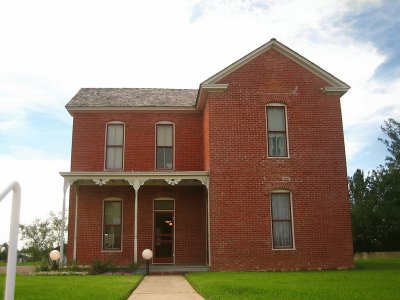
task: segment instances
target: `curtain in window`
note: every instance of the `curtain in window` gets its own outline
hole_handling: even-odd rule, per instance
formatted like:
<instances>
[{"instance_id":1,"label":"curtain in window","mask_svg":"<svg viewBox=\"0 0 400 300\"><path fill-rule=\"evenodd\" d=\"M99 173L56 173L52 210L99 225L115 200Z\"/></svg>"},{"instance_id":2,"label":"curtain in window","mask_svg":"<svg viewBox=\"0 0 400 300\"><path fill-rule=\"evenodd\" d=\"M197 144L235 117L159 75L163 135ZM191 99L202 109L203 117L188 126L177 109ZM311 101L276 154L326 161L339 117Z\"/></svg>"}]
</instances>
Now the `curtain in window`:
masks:
<instances>
[{"instance_id":1,"label":"curtain in window","mask_svg":"<svg viewBox=\"0 0 400 300\"><path fill-rule=\"evenodd\" d=\"M275 248L279 248L292 247L292 231L291 227L292 223L291 218L290 197L289 193L275 193L271 195L272 201L272 208L273 230L273 243Z\"/></svg>"},{"instance_id":2,"label":"curtain in window","mask_svg":"<svg viewBox=\"0 0 400 300\"><path fill-rule=\"evenodd\" d=\"M156 165L157 169L173 169L173 124L157 124L157 142Z\"/></svg>"},{"instance_id":3,"label":"curtain in window","mask_svg":"<svg viewBox=\"0 0 400 300\"><path fill-rule=\"evenodd\" d=\"M124 124L108 124L107 129L107 139L106 162L106 169L123 169L123 154L124 132Z\"/></svg>"},{"instance_id":4,"label":"curtain in window","mask_svg":"<svg viewBox=\"0 0 400 300\"><path fill-rule=\"evenodd\" d=\"M162 147L172 147L173 145L173 140L172 136L173 134L173 130L172 125L168 124L161 124L157 125L157 146Z\"/></svg>"},{"instance_id":5,"label":"curtain in window","mask_svg":"<svg viewBox=\"0 0 400 300\"><path fill-rule=\"evenodd\" d=\"M103 240L103 249L108 250L117 250L121 249L121 233L122 201L104 201L104 226L103 235L104 233Z\"/></svg>"},{"instance_id":6,"label":"curtain in window","mask_svg":"<svg viewBox=\"0 0 400 300\"><path fill-rule=\"evenodd\" d=\"M268 124L267 122L268 130L268 146L269 156L287 156L286 126L285 107L267 107L267 116Z\"/></svg>"}]
</instances>

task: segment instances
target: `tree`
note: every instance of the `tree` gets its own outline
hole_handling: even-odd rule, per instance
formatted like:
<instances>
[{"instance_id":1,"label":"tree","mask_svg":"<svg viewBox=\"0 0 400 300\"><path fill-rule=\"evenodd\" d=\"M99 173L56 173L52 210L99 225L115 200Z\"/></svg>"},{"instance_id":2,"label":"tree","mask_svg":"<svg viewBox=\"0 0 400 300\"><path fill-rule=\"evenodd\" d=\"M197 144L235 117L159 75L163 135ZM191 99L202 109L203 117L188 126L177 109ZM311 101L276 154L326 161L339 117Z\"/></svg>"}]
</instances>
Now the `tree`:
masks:
<instances>
[{"instance_id":1,"label":"tree","mask_svg":"<svg viewBox=\"0 0 400 300\"><path fill-rule=\"evenodd\" d=\"M8 244L6 242L1 245L0 246L0 261L5 261L7 260L8 248Z\"/></svg>"},{"instance_id":2,"label":"tree","mask_svg":"<svg viewBox=\"0 0 400 300\"><path fill-rule=\"evenodd\" d=\"M352 219L354 251L387 251L400 250L400 123L390 119L384 123L382 130L388 137L384 139L380 139L386 146L389 154L386 158L386 162L385 166L380 166L365 178L362 170L357 169L353 176L349 178L349 189Z\"/></svg>"},{"instance_id":3,"label":"tree","mask_svg":"<svg viewBox=\"0 0 400 300\"><path fill-rule=\"evenodd\" d=\"M391 118L384 122L384 126L381 127L382 131L387 135L388 139L380 139L386 146L389 154L386 158L386 166L390 169L395 169L400 170L400 123Z\"/></svg>"},{"instance_id":4,"label":"tree","mask_svg":"<svg viewBox=\"0 0 400 300\"><path fill-rule=\"evenodd\" d=\"M62 223L61 214L56 215L54 212L50 212L48 217L44 220L40 219L35 219L33 223L29 225L20 225L21 235L21 240L25 241L25 245L24 247L26 251L31 253L34 260L39 260L48 257L48 253L56 246L59 246L60 239L61 235ZM65 224L65 233L68 227Z\"/></svg>"}]
</instances>

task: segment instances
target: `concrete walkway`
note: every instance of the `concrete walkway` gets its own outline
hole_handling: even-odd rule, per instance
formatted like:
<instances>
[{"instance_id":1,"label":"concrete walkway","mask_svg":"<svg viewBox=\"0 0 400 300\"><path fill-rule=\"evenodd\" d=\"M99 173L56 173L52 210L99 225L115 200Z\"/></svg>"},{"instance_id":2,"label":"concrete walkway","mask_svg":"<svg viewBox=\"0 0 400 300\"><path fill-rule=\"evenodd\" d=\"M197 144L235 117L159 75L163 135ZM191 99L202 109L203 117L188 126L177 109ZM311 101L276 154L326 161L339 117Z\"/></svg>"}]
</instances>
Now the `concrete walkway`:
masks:
<instances>
[{"instance_id":1,"label":"concrete walkway","mask_svg":"<svg viewBox=\"0 0 400 300\"><path fill-rule=\"evenodd\" d=\"M150 300L154 299L163 300L169 299L184 300L199 300L204 298L199 295L191 286L186 280L183 276L171 275L164 276L160 275L151 275L145 277L128 299L129 300Z\"/></svg>"}]
</instances>

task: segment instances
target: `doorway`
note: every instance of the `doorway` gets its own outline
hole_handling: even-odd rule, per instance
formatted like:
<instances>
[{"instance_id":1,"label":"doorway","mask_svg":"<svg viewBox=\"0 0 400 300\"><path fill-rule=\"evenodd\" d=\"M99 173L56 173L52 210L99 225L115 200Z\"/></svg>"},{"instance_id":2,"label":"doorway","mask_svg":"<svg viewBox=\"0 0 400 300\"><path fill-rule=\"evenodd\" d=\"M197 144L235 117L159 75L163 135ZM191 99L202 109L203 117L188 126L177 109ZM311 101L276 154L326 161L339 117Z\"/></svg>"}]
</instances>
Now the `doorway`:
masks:
<instances>
[{"instance_id":1,"label":"doorway","mask_svg":"<svg viewBox=\"0 0 400 300\"><path fill-rule=\"evenodd\" d=\"M153 263L157 263L174 264L174 253L175 227L174 204L174 200L167 199L163 200L154 200L154 242L154 254Z\"/></svg>"}]
</instances>

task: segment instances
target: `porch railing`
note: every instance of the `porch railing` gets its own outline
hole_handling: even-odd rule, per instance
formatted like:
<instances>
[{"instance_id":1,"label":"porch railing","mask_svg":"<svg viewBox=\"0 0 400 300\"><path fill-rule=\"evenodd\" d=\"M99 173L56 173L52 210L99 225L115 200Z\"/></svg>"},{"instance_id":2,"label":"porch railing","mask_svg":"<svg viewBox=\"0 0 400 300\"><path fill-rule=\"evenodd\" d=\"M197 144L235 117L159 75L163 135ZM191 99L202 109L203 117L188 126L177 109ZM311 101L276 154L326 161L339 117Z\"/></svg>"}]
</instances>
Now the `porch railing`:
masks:
<instances>
[{"instance_id":1,"label":"porch railing","mask_svg":"<svg viewBox=\"0 0 400 300\"><path fill-rule=\"evenodd\" d=\"M15 181L10 184L0 195L0 202L4 199L9 192L13 191L12 204L11 215L10 232L8 252L7 266L6 277L6 282L4 298L6 300L14 300L15 284L16 274L17 252L18 239L19 221L20 212L21 194L21 189L19 183Z\"/></svg>"}]
</instances>

